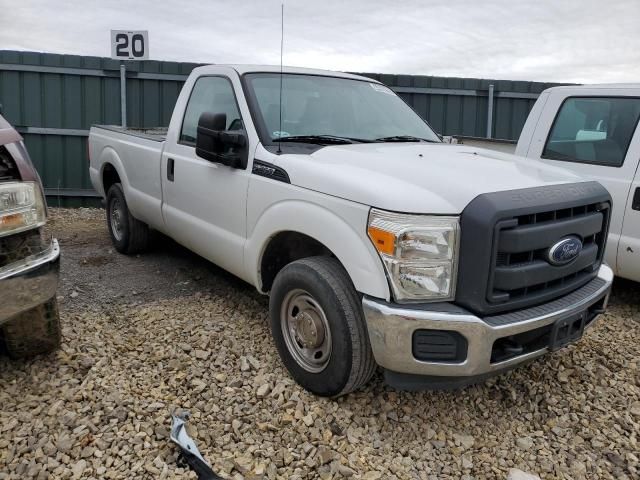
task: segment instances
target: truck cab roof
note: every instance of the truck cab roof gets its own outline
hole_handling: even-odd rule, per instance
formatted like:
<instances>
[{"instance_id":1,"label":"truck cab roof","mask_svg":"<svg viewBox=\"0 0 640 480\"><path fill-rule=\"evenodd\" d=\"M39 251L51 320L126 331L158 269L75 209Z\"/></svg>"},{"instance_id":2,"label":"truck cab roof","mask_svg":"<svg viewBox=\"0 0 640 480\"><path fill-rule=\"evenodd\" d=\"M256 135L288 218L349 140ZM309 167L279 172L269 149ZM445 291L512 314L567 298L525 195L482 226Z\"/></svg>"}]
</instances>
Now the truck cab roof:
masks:
<instances>
[{"instance_id":1,"label":"truck cab roof","mask_svg":"<svg viewBox=\"0 0 640 480\"><path fill-rule=\"evenodd\" d=\"M348 73L328 70L288 66L283 66L282 68L278 65L256 65L234 64L217 64L213 65L207 65L195 68L193 72L199 75L219 73L220 67L233 69L240 75L248 73L275 73L296 74L302 74L343 78L350 79L361 80L374 83L381 83L376 80L361 76Z\"/></svg>"},{"instance_id":2,"label":"truck cab roof","mask_svg":"<svg viewBox=\"0 0 640 480\"><path fill-rule=\"evenodd\" d=\"M627 95L638 95L640 92L640 83L620 83L616 84L612 83L613 84L593 84L571 85L560 86L552 87L544 91L570 91L593 90L616 90L618 94Z\"/></svg>"}]
</instances>

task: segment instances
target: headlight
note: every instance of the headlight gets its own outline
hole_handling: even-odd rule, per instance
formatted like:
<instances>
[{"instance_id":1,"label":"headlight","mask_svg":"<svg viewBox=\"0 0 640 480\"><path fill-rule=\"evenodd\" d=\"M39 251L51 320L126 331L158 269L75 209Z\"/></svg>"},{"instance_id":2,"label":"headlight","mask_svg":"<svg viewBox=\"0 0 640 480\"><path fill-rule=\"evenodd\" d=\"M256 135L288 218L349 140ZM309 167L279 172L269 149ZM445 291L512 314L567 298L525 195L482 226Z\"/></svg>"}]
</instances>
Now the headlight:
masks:
<instances>
[{"instance_id":1,"label":"headlight","mask_svg":"<svg viewBox=\"0 0 640 480\"><path fill-rule=\"evenodd\" d=\"M368 235L379 252L392 286L395 299L399 301L408 300L438 301L453 300L455 292L459 230L459 221L457 217L402 214L372 209L369 216Z\"/></svg>"},{"instance_id":2,"label":"headlight","mask_svg":"<svg viewBox=\"0 0 640 480\"><path fill-rule=\"evenodd\" d=\"M41 189L33 182L25 182L15 183L0 183L0 237L26 230L39 227L45 224L46 218L44 199L42 197Z\"/></svg>"}]
</instances>

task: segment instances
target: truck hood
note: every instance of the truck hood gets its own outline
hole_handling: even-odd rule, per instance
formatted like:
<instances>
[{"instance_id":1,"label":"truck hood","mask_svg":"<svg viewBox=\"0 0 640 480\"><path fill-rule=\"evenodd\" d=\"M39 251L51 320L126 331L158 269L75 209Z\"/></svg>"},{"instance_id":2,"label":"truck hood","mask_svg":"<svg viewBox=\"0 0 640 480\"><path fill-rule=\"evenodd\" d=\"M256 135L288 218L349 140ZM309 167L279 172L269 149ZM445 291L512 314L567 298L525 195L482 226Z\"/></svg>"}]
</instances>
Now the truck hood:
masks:
<instances>
[{"instance_id":1,"label":"truck hood","mask_svg":"<svg viewBox=\"0 0 640 480\"><path fill-rule=\"evenodd\" d=\"M4 145L21 141L23 139L16 130L0 115L0 145Z\"/></svg>"},{"instance_id":2,"label":"truck hood","mask_svg":"<svg viewBox=\"0 0 640 480\"><path fill-rule=\"evenodd\" d=\"M403 143L373 143L363 144L328 146L309 154L284 154L272 157L271 162L285 169L289 175L292 184L382 209L410 213L459 214L471 200L480 194L580 181L579 177L564 169L550 166L540 161L478 148L447 144Z\"/></svg>"}]
</instances>

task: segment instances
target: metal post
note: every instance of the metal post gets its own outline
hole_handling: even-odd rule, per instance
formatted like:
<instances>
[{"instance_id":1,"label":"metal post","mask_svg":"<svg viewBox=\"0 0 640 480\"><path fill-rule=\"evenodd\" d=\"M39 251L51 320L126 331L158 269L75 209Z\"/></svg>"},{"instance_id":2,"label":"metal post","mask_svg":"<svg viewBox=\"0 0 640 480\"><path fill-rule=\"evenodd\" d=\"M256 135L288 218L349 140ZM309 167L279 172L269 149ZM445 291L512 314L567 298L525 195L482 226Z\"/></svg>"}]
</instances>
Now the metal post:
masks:
<instances>
[{"instance_id":1,"label":"metal post","mask_svg":"<svg viewBox=\"0 0 640 480\"><path fill-rule=\"evenodd\" d=\"M494 95L494 85L490 83L488 93L487 117L486 138L492 138L493 111Z\"/></svg>"},{"instance_id":2,"label":"metal post","mask_svg":"<svg viewBox=\"0 0 640 480\"><path fill-rule=\"evenodd\" d=\"M127 119L126 96L126 66L123 60L120 65L120 80L121 86L120 90L121 110L121 124L123 127L127 127Z\"/></svg>"}]
</instances>

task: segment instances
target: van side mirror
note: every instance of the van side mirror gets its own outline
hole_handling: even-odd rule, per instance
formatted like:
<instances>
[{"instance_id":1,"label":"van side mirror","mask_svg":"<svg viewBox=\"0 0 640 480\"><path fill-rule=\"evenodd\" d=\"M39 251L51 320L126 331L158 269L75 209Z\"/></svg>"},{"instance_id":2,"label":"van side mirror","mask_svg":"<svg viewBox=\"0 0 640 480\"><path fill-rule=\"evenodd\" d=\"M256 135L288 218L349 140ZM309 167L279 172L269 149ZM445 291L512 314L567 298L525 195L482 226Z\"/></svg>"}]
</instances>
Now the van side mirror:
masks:
<instances>
[{"instance_id":1,"label":"van side mirror","mask_svg":"<svg viewBox=\"0 0 640 480\"><path fill-rule=\"evenodd\" d=\"M219 113L203 112L199 118L197 129L196 142L196 155L206 160L213 162L220 163L229 167L242 169L247 167L247 140L244 131L240 130L231 132L226 130L226 113Z\"/></svg>"}]
</instances>

